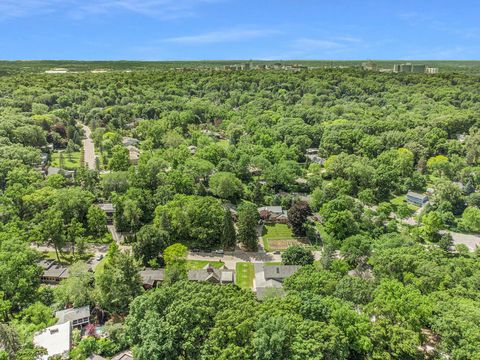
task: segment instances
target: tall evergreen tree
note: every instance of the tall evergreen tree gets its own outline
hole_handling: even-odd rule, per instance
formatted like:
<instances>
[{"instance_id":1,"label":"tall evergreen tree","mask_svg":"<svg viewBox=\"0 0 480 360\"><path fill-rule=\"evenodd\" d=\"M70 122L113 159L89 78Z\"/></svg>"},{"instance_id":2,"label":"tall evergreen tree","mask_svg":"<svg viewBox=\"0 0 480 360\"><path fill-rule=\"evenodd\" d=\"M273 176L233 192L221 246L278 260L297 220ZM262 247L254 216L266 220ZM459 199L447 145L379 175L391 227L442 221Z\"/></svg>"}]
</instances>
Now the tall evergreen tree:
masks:
<instances>
[{"instance_id":1,"label":"tall evergreen tree","mask_svg":"<svg viewBox=\"0 0 480 360\"><path fill-rule=\"evenodd\" d=\"M224 220L224 224L222 234L222 244L224 248L233 248L234 250L236 243L236 234L231 214L229 209L226 209L225 212Z\"/></svg>"},{"instance_id":2,"label":"tall evergreen tree","mask_svg":"<svg viewBox=\"0 0 480 360\"><path fill-rule=\"evenodd\" d=\"M255 205L251 203L247 203L242 205L239 209L238 232L238 240L250 251L258 251L258 239L257 230L258 222L260 218L257 209Z\"/></svg>"}]
</instances>

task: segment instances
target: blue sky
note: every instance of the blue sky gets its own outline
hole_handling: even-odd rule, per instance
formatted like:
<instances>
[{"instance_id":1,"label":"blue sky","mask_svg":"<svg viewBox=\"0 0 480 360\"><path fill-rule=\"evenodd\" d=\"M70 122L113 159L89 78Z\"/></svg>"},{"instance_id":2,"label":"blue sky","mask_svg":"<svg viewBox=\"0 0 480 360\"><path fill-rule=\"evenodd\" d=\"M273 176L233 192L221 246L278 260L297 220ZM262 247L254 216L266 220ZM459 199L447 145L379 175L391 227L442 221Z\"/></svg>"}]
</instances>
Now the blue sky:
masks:
<instances>
[{"instance_id":1,"label":"blue sky","mask_svg":"<svg viewBox=\"0 0 480 360\"><path fill-rule=\"evenodd\" d=\"M476 0L465 1L433 0L349 0L319 1L309 0L93 0L0 0L0 59L27 59L132 60L281 59L480 59L480 2Z\"/></svg>"}]
</instances>

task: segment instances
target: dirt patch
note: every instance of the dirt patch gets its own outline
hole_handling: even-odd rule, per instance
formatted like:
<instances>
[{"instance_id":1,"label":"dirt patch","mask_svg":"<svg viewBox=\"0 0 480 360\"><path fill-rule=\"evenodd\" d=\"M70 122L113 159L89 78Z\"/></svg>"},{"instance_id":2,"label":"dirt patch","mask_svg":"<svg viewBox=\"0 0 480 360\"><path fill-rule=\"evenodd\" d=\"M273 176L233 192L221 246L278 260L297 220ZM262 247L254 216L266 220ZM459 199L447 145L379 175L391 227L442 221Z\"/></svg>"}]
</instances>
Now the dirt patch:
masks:
<instances>
[{"instance_id":1,"label":"dirt patch","mask_svg":"<svg viewBox=\"0 0 480 360\"><path fill-rule=\"evenodd\" d=\"M282 250L286 249L291 246L296 245L308 245L308 241L304 240L291 239L291 240L268 240L270 251Z\"/></svg>"}]
</instances>

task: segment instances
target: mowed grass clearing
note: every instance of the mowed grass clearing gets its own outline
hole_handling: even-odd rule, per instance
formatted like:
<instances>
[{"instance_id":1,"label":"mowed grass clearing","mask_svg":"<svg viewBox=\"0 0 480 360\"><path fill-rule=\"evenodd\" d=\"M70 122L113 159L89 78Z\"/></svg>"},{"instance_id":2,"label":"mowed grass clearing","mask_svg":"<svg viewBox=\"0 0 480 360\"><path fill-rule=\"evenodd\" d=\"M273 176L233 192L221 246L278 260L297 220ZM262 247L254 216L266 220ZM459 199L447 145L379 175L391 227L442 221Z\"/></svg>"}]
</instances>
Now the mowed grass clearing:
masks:
<instances>
[{"instance_id":1,"label":"mowed grass clearing","mask_svg":"<svg viewBox=\"0 0 480 360\"><path fill-rule=\"evenodd\" d=\"M224 264L223 262L219 261L198 260L197 260L187 260L187 266L188 270L196 270L201 269L204 267L208 264L209 264L215 268L219 268L223 266Z\"/></svg>"},{"instance_id":2,"label":"mowed grass clearing","mask_svg":"<svg viewBox=\"0 0 480 360\"><path fill-rule=\"evenodd\" d=\"M69 155L64 151L63 150L64 168L66 170L74 170L80 167L80 152L73 152ZM51 165L54 167L60 167L60 152L54 152L52 155L51 161Z\"/></svg>"},{"instance_id":3,"label":"mowed grass clearing","mask_svg":"<svg viewBox=\"0 0 480 360\"><path fill-rule=\"evenodd\" d=\"M251 289L253 286L253 281L255 274L254 267L253 263L247 262L239 262L237 263L236 264L236 284L241 288L248 289L246 288Z\"/></svg>"},{"instance_id":4,"label":"mowed grass clearing","mask_svg":"<svg viewBox=\"0 0 480 360\"><path fill-rule=\"evenodd\" d=\"M270 224L264 226L264 233L262 237L263 242L265 251L278 251L287 249L289 246L303 244L303 242L296 238L294 236L291 229L285 224Z\"/></svg>"},{"instance_id":5,"label":"mowed grass clearing","mask_svg":"<svg viewBox=\"0 0 480 360\"><path fill-rule=\"evenodd\" d=\"M407 205L409 209L413 212L417 211L419 208L419 207L412 204L408 203L406 199L406 195L400 195L390 200L390 203L395 206Z\"/></svg>"},{"instance_id":6,"label":"mowed grass clearing","mask_svg":"<svg viewBox=\"0 0 480 360\"><path fill-rule=\"evenodd\" d=\"M59 252L59 255L60 263L66 265L70 265L78 261L86 261L90 259L95 255L91 253L86 253L79 255L77 252L74 257L71 253L69 253ZM54 259L52 260L58 261L57 259L56 252L54 251L45 251L41 253L45 258L50 259Z\"/></svg>"}]
</instances>

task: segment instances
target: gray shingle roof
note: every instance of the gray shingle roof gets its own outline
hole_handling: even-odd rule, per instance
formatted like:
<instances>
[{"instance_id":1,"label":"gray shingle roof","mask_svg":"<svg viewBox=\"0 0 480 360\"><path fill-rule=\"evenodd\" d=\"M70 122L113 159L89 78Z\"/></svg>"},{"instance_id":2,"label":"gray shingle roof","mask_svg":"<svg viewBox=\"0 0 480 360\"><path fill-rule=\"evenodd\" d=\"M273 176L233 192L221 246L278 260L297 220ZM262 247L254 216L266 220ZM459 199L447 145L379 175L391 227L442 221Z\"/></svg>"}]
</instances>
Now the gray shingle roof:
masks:
<instances>
[{"instance_id":1,"label":"gray shingle roof","mask_svg":"<svg viewBox=\"0 0 480 360\"><path fill-rule=\"evenodd\" d=\"M273 279L278 279L282 280L292 275L299 269L300 269L300 266L294 265L280 265L278 266L265 266L264 269L264 276L266 280Z\"/></svg>"},{"instance_id":2,"label":"gray shingle roof","mask_svg":"<svg viewBox=\"0 0 480 360\"><path fill-rule=\"evenodd\" d=\"M224 283L234 283L234 271L227 269L218 269L214 268L208 263L203 269L191 270L188 273L188 280L195 281L206 281Z\"/></svg>"},{"instance_id":3,"label":"gray shingle roof","mask_svg":"<svg viewBox=\"0 0 480 360\"><path fill-rule=\"evenodd\" d=\"M80 320L85 318L90 317L90 306L86 306L78 308L72 308L64 310L58 311L55 313L55 317L59 319L57 323L58 324L62 324L68 321Z\"/></svg>"},{"instance_id":4,"label":"gray shingle roof","mask_svg":"<svg viewBox=\"0 0 480 360\"><path fill-rule=\"evenodd\" d=\"M62 265L54 263L53 265L48 268L44 270L43 276L46 277L53 277L64 278L68 277L68 268Z\"/></svg>"},{"instance_id":5,"label":"gray shingle roof","mask_svg":"<svg viewBox=\"0 0 480 360\"><path fill-rule=\"evenodd\" d=\"M152 286L156 282L165 280L164 279L165 273L165 269L155 269L147 268L139 272L142 279L143 284L151 285Z\"/></svg>"}]
</instances>

